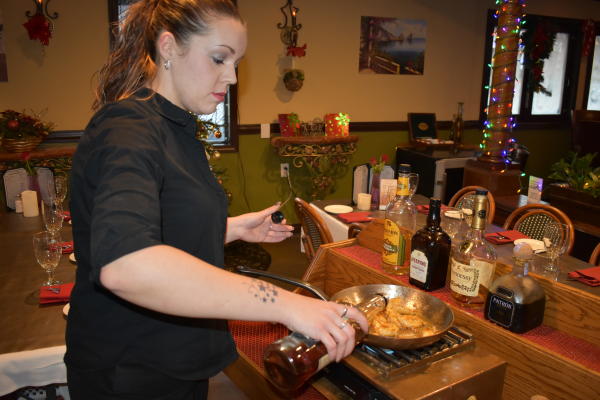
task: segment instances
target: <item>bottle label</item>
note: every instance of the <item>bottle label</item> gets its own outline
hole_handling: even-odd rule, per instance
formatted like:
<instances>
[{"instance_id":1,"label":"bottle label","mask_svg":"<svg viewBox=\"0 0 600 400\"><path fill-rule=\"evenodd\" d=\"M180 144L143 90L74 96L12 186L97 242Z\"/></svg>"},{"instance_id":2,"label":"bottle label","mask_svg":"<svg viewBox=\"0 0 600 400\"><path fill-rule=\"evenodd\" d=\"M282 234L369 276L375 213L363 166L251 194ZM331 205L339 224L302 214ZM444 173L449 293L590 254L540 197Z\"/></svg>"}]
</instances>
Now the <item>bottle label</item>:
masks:
<instances>
[{"instance_id":1,"label":"bottle label","mask_svg":"<svg viewBox=\"0 0 600 400\"><path fill-rule=\"evenodd\" d=\"M460 262L453 258L451 265L451 272L450 289L457 293L465 296L474 297L478 295L479 291L479 286L482 285L489 289L494 270L494 264L484 261L475 259L471 260L469 265Z\"/></svg>"},{"instance_id":2,"label":"bottle label","mask_svg":"<svg viewBox=\"0 0 600 400\"><path fill-rule=\"evenodd\" d=\"M400 176L398 179L397 190L396 194L399 196L406 196L410 195L409 181L409 177L407 176Z\"/></svg>"},{"instance_id":3,"label":"bottle label","mask_svg":"<svg viewBox=\"0 0 600 400\"><path fill-rule=\"evenodd\" d=\"M413 250L411 254L410 266L410 270L409 274L410 278L414 279L425 284L427 275L428 267L428 260L426 256L422 251L418 250Z\"/></svg>"},{"instance_id":4,"label":"bottle label","mask_svg":"<svg viewBox=\"0 0 600 400\"><path fill-rule=\"evenodd\" d=\"M490 294L488 316L487 314L488 319L506 328L510 328L512 324L515 310L515 305L514 303L495 294Z\"/></svg>"},{"instance_id":5,"label":"bottle label","mask_svg":"<svg viewBox=\"0 0 600 400\"><path fill-rule=\"evenodd\" d=\"M399 226L394 222L386 218L384 226L383 258L383 262L389 265L403 265L405 260L405 251L406 243L404 238L401 234Z\"/></svg>"}]
</instances>

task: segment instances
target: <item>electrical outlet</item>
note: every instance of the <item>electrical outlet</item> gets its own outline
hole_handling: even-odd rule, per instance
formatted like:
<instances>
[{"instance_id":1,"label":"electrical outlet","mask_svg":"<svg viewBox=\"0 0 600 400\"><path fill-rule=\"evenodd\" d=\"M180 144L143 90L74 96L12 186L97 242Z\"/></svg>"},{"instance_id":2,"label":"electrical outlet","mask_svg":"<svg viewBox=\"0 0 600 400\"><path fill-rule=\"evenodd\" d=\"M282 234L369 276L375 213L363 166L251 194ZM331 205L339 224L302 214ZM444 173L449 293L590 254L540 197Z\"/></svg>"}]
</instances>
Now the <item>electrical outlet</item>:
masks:
<instances>
[{"instance_id":1,"label":"electrical outlet","mask_svg":"<svg viewBox=\"0 0 600 400\"><path fill-rule=\"evenodd\" d=\"M289 170L289 164L287 163L281 163L280 166L280 175L282 178L286 178L288 176Z\"/></svg>"}]
</instances>

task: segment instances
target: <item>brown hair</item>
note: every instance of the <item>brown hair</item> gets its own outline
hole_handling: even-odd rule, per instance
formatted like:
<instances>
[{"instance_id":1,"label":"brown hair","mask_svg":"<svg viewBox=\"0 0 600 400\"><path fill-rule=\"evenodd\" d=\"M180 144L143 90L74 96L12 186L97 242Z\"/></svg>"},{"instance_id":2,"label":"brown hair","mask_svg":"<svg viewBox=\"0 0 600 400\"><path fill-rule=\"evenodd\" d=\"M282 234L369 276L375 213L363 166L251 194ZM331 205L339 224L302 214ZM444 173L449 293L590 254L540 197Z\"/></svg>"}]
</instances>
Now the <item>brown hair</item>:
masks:
<instances>
[{"instance_id":1,"label":"brown hair","mask_svg":"<svg viewBox=\"0 0 600 400\"><path fill-rule=\"evenodd\" d=\"M210 17L219 16L231 17L242 22L241 18L235 5L229 0L139 0L128 8L126 17L116 35L117 39L114 48L110 53L107 62L98 73L98 85L96 89L93 110L97 109L108 103L114 102L129 96L155 77L157 69L157 58L155 42L161 32L167 31L172 33L179 45L185 46L192 34L205 34L209 28L207 22Z\"/></svg>"}]
</instances>

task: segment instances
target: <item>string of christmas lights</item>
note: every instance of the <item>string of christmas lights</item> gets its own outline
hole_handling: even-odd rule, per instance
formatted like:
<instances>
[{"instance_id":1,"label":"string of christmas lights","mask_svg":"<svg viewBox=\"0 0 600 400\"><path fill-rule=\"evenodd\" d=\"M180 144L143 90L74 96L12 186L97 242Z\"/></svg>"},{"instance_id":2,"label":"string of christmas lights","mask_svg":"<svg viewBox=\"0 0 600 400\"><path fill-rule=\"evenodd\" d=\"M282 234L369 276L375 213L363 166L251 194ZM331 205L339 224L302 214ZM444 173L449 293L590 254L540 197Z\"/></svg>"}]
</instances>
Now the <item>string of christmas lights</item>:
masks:
<instances>
[{"instance_id":1,"label":"string of christmas lights","mask_svg":"<svg viewBox=\"0 0 600 400\"><path fill-rule=\"evenodd\" d=\"M498 21L495 37L495 53L489 65L492 73L492 83L484 87L490 91L490 98L488 106L485 110L488 119L484 122L483 137L479 147L484 151L481 160L504 165L503 173L510 162L507 151L508 146L515 144L516 140L509 135L516 125L516 121L512 114L512 102L514 94L514 87L517 59L519 51L524 47L520 39L521 26L525 24L523 9L525 8L525 0L496 0L498 8L494 16Z\"/></svg>"}]
</instances>

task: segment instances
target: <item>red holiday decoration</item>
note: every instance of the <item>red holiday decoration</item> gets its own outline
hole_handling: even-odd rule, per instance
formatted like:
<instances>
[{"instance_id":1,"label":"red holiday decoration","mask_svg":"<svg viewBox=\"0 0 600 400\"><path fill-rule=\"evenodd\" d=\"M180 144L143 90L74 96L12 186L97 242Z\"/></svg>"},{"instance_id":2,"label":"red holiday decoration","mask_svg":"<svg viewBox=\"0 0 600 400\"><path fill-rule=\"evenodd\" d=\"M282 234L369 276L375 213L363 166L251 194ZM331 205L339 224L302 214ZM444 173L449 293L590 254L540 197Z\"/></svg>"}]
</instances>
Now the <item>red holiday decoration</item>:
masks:
<instances>
[{"instance_id":1,"label":"red holiday decoration","mask_svg":"<svg viewBox=\"0 0 600 400\"><path fill-rule=\"evenodd\" d=\"M332 113L330 114L326 114L324 118L325 126L325 130L326 136L349 136L349 121L350 123L349 115L345 113L338 113L336 114Z\"/></svg>"},{"instance_id":2,"label":"red holiday decoration","mask_svg":"<svg viewBox=\"0 0 600 400\"><path fill-rule=\"evenodd\" d=\"M582 28L584 36L583 43L583 47L582 51L584 56L589 56L594 45L595 39L595 24L593 20L589 19L582 22Z\"/></svg>"},{"instance_id":3,"label":"red holiday decoration","mask_svg":"<svg viewBox=\"0 0 600 400\"><path fill-rule=\"evenodd\" d=\"M290 56L301 57L306 55L306 50L307 46L305 43L302 47L298 47L290 46L287 47L287 54L285 55Z\"/></svg>"},{"instance_id":4,"label":"red holiday decoration","mask_svg":"<svg viewBox=\"0 0 600 400\"><path fill-rule=\"evenodd\" d=\"M36 13L35 15L31 16L27 22L23 24L27 31L31 40L39 40L43 45L48 46L51 37L52 25L50 21L42 14Z\"/></svg>"}]
</instances>

